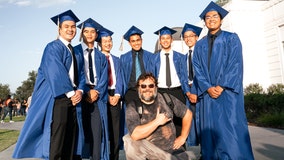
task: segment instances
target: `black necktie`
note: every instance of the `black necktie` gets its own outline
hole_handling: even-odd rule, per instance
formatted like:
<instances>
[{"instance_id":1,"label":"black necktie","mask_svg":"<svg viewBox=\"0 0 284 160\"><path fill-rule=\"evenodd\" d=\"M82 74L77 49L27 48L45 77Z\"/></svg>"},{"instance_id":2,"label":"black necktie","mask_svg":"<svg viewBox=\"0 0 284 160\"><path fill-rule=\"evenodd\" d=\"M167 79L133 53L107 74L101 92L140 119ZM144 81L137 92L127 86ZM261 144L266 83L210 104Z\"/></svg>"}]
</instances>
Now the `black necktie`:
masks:
<instances>
[{"instance_id":1,"label":"black necktie","mask_svg":"<svg viewBox=\"0 0 284 160\"><path fill-rule=\"evenodd\" d=\"M90 80L93 84L94 83L94 79L93 66L92 57L91 52L92 54L93 49L86 48L88 49L86 49L88 52L88 56L89 68L89 72Z\"/></svg>"},{"instance_id":2,"label":"black necktie","mask_svg":"<svg viewBox=\"0 0 284 160\"><path fill-rule=\"evenodd\" d=\"M212 52L213 44L216 37L216 35L210 35L209 43L208 58L208 71L210 68L210 63Z\"/></svg>"},{"instance_id":3,"label":"black necktie","mask_svg":"<svg viewBox=\"0 0 284 160\"><path fill-rule=\"evenodd\" d=\"M193 79L193 74L192 59L192 50L189 50L188 65L188 70L189 76L188 76L190 81L194 80Z\"/></svg>"},{"instance_id":4,"label":"black necktie","mask_svg":"<svg viewBox=\"0 0 284 160\"><path fill-rule=\"evenodd\" d=\"M78 82L79 84L78 79L78 73L77 62L73 48L71 44L68 44L68 48L70 49L72 55L73 63L74 76L73 80L75 85L78 86Z\"/></svg>"},{"instance_id":5,"label":"black necktie","mask_svg":"<svg viewBox=\"0 0 284 160\"><path fill-rule=\"evenodd\" d=\"M166 57L166 84L168 87L169 89L171 85L171 79L170 66L169 57L169 53L165 53Z\"/></svg>"}]
</instances>

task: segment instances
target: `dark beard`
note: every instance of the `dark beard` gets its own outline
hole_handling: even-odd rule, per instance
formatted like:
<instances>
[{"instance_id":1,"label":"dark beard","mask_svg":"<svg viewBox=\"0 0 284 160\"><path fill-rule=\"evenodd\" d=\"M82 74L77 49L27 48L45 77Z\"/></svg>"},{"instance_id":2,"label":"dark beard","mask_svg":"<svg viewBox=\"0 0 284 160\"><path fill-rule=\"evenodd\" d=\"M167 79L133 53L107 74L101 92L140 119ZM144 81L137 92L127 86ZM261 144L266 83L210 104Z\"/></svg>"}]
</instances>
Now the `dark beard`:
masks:
<instances>
[{"instance_id":1,"label":"dark beard","mask_svg":"<svg viewBox=\"0 0 284 160\"><path fill-rule=\"evenodd\" d=\"M148 97L150 98L146 98L141 94L140 93L139 91L139 98L146 102L153 102L155 99L157 95L157 91L155 91L153 95L154 96ZM147 90L143 92L149 92Z\"/></svg>"}]
</instances>

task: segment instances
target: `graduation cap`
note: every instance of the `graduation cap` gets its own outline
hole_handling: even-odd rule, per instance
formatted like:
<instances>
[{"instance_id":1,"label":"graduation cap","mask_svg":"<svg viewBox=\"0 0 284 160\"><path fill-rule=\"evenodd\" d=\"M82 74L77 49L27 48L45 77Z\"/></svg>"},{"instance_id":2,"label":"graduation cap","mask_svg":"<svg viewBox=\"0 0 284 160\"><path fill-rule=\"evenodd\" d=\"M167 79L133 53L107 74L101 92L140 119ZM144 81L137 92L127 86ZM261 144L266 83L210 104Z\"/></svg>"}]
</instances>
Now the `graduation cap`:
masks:
<instances>
[{"instance_id":1,"label":"graduation cap","mask_svg":"<svg viewBox=\"0 0 284 160\"><path fill-rule=\"evenodd\" d=\"M199 36L202 30L203 29L197 26L186 23L185 24L181 33L181 36L182 38L185 32L190 31L194 32L197 36Z\"/></svg>"},{"instance_id":2,"label":"graduation cap","mask_svg":"<svg viewBox=\"0 0 284 160\"><path fill-rule=\"evenodd\" d=\"M59 26L59 24L61 24L63 22L68 20L73 21L76 23L80 21L76 15L70 10L68 10L66 11L51 18L51 19L55 24Z\"/></svg>"},{"instance_id":3,"label":"graduation cap","mask_svg":"<svg viewBox=\"0 0 284 160\"><path fill-rule=\"evenodd\" d=\"M137 34L142 35L144 32L139 29L133 25L124 35L123 38L128 41L129 41L131 35Z\"/></svg>"},{"instance_id":4,"label":"graduation cap","mask_svg":"<svg viewBox=\"0 0 284 160\"><path fill-rule=\"evenodd\" d=\"M105 37L112 36L113 32L105 28L103 28L99 30L98 33L98 37L96 39L97 42L100 42L102 37Z\"/></svg>"},{"instance_id":5,"label":"graduation cap","mask_svg":"<svg viewBox=\"0 0 284 160\"><path fill-rule=\"evenodd\" d=\"M103 28L104 27L97 22L91 18L89 18L83 22L77 26L77 27L81 29L80 38L79 40L81 41L83 34L83 32L84 28L88 27L93 28L97 31Z\"/></svg>"},{"instance_id":6,"label":"graduation cap","mask_svg":"<svg viewBox=\"0 0 284 160\"><path fill-rule=\"evenodd\" d=\"M122 51L123 51L123 39L127 40L128 42L130 40L130 36L136 34L141 35L145 32L142 31L138 28L133 25L123 36L121 42L119 50Z\"/></svg>"},{"instance_id":7,"label":"graduation cap","mask_svg":"<svg viewBox=\"0 0 284 160\"><path fill-rule=\"evenodd\" d=\"M215 3L211 1L208 5L203 11L200 15L199 17L202 19L205 19L205 15L209 12L211 11L215 11L219 13L221 15L221 19L223 19L228 13L228 11L224 9Z\"/></svg>"},{"instance_id":8,"label":"graduation cap","mask_svg":"<svg viewBox=\"0 0 284 160\"><path fill-rule=\"evenodd\" d=\"M83 30L84 28L89 27L96 29L97 32L99 30L104 27L97 22L91 18L89 18L77 26L79 28Z\"/></svg>"},{"instance_id":9,"label":"graduation cap","mask_svg":"<svg viewBox=\"0 0 284 160\"><path fill-rule=\"evenodd\" d=\"M163 27L157 31L153 33L158 35L160 36L165 35L167 34L172 35L178 31L176 31L174 30L165 26Z\"/></svg>"}]
</instances>

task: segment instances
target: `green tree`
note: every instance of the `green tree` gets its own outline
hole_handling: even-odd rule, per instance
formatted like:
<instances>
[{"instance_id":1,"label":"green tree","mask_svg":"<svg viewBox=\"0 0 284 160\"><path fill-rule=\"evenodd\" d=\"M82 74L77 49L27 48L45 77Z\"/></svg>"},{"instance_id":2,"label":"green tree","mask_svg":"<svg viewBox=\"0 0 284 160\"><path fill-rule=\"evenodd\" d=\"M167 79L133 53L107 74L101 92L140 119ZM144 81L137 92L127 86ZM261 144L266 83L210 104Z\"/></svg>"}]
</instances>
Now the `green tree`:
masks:
<instances>
[{"instance_id":1,"label":"green tree","mask_svg":"<svg viewBox=\"0 0 284 160\"><path fill-rule=\"evenodd\" d=\"M21 86L17 88L15 95L15 98L17 98L21 100L27 99L32 94L36 78L37 74L36 71L32 71L27 75L29 75L28 79L24 81L23 81Z\"/></svg>"},{"instance_id":2,"label":"green tree","mask_svg":"<svg viewBox=\"0 0 284 160\"><path fill-rule=\"evenodd\" d=\"M267 88L267 92L269 95L280 94L284 94L284 84L278 83L277 84L273 84L271 85Z\"/></svg>"},{"instance_id":3,"label":"green tree","mask_svg":"<svg viewBox=\"0 0 284 160\"><path fill-rule=\"evenodd\" d=\"M253 84L249 84L249 86L248 86L244 89L244 93L245 95L250 94L263 94L264 92L264 91L263 87L258 84L259 83L255 83Z\"/></svg>"},{"instance_id":4,"label":"green tree","mask_svg":"<svg viewBox=\"0 0 284 160\"><path fill-rule=\"evenodd\" d=\"M1 84L0 82L0 97L2 100L6 99L7 95L11 94L10 89L8 84Z\"/></svg>"}]
</instances>

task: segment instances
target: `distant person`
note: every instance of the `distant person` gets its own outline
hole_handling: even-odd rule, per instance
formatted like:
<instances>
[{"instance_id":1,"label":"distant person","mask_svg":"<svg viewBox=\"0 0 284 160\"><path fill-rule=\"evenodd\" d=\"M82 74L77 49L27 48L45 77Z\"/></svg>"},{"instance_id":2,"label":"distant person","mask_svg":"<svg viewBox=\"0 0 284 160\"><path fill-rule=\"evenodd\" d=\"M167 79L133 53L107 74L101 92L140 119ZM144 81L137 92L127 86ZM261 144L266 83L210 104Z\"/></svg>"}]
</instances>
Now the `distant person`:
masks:
<instances>
[{"instance_id":1,"label":"distant person","mask_svg":"<svg viewBox=\"0 0 284 160\"><path fill-rule=\"evenodd\" d=\"M252 151L247 121L244 108L243 81L243 70L242 45L237 34L221 30L222 20L229 12L213 2L210 2L200 15L200 18L203 19L208 30L207 36L204 37L196 43L193 58L193 62L196 79L198 85L197 92L200 99L201 144L202 156L202 160L209 160L230 159L239 160L241 159L250 160L254 159Z\"/></svg>"},{"instance_id":2,"label":"distant person","mask_svg":"<svg viewBox=\"0 0 284 160\"><path fill-rule=\"evenodd\" d=\"M179 159L186 160L190 159L182 146L184 145L185 141L188 136L192 119L192 114L185 104L184 104L175 97L168 94L173 104L171 108L168 106L166 101L162 94L158 93L157 84L158 84L156 78L150 73L141 74L137 82L137 89L139 96L139 101L133 101L127 105L126 114L126 120L129 133L123 137L125 149L126 157L129 160L143 160L148 159L171 160ZM178 117L182 118L182 124L181 135L176 136L175 126L172 120L174 115Z\"/></svg>"},{"instance_id":3,"label":"distant person","mask_svg":"<svg viewBox=\"0 0 284 160\"><path fill-rule=\"evenodd\" d=\"M13 154L13 158L38 158L55 160L56 159L65 159L71 160L80 158L82 148L83 132L81 118L81 106L80 102L82 98L82 93L85 86L85 80L83 68L83 59L82 55L74 53L71 43L76 34L76 24L79 20L75 14L70 10L69 10L50 18L58 26L59 38L47 44L44 51L38 72L30 106L29 111L19 137Z\"/></svg>"},{"instance_id":4,"label":"distant person","mask_svg":"<svg viewBox=\"0 0 284 160\"><path fill-rule=\"evenodd\" d=\"M185 94L184 90L187 85L187 78L185 68L183 64L184 58L183 54L173 50L172 47L173 38L172 35L177 31L165 26L153 33L159 36L159 43L161 46L161 50L158 51L152 61L154 67L154 71L153 73L158 80L158 91L161 93L167 93L172 95L178 99L183 103L186 104ZM174 123L176 127L178 136L181 134L182 120L178 117L174 117Z\"/></svg>"},{"instance_id":5,"label":"distant person","mask_svg":"<svg viewBox=\"0 0 284 160\"><path fill-rule=\"evenodd\" d=\"M80 37L84 40L74 48L76 52L84 57L83 63L84 61L85 80L85 87L82 104L82 109L83 123L85 138L86 146L89 146L85 153L90 156L92 160L108 159L109 155L108 135L107 112L107 86L108 82L107 67L107 61L105 55L96 48L94 44L97 37L97 32L102 26L94 20L89 18L77 26L81 29L81 33Z\"/></svg>"},{"instance_id":6,"label":"distant person","mask_svg":"<svg viewBox=\"0 0 284 160\"><path fill-rule=\"evenodd\" d=\"M28 104L26 99L25 98L21 104L20 111L20 115L25 116L26 116L26 109Z\"/></svg>"},{"instance_id":7,"label":"distant person","mask_svg":"<svg viewBox=\"0 0 284 160\"><path fill-rule=\"evenodd\" d=\"M110 151L110 160L118 160L119 158L119 146L120 128L120 124L121 102L122 88L121 69L120 62L119 58L110 53L113 46L112 36L113 32L105 28L100 30L99 30L97 39L96 40L101 49L101 52L107 57L108 63L108 104L107 102L108 108L107 106L108 112L108 127L109 131Z\"/></svg>"},{"instance_id":8,"label":"distant person","mask_svg":"<svg viewBox=\"0 0 284 160\"><path fill-rule=\"evenodd\" d=\"M3 109L4 111L4 112L1 118L1 123L4 123L5 118L7 115L8 113L9 115L10 121L8 122L13 123L14 121L12 120L13 114L12 115L13 108L15 105L12 99L11 100L11 95L7 95L7 97L4 102L5 105Z\"/></svg>"},{"instance_id":9,"label":"distant person","mask_svg":"<svg viewBox=\"0 0 284 160\"><path fill-rule=\"evenodd\" d=\"M203 29L199 27L191 24L185 23L181 33L182 38L188 48L188 51L184 59L185 60L185 64L187 75L187 84L189 85L186 85L185 90L184 88L187 98L187 104L192 112L193 112L193 119L191 127L191 129L189 137L187 141L189 146L195 146L199 145L200 141L199 112L199 108L197 105L198 101L197 94L197 89L196 91L197 85L196 80L194 80L195 77L192 63L192 59L194 51L194 47L197 41L202 30Z\"/></svg>"}]
</instances>

